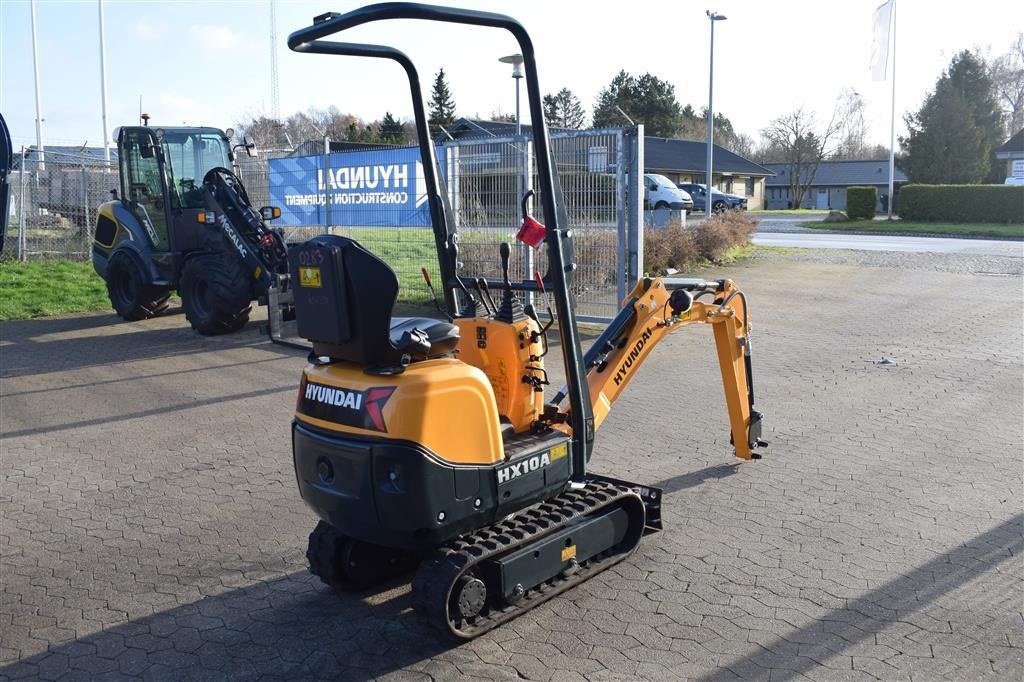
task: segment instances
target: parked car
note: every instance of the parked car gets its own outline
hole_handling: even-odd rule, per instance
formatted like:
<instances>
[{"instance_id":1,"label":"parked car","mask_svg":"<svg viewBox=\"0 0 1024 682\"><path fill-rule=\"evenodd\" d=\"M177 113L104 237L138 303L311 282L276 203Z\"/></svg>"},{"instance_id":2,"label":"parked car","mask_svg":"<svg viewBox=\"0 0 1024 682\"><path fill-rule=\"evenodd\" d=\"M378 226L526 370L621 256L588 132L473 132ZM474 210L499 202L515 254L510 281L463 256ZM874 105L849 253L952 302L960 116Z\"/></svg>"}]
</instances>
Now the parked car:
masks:
<instances>
[{"instance_id":1,"label":"parked car","mask_svg":"<svg viewBox=\"0 0 1024 682\"><path fill-rule=\"evenodd\" d=\"M712 187L712 212L721 213L727 210L747 210L747 199L741 196L724 193ZM706 189L704 184L692 183L682 183L677 186L690 195L694 203L693 210L700 212L706 212Z\"/></svg>"},{"instance_id":2,"label":"parked car","mask_svg":"<svg viewBox=\"0 0 1024 682\"><path fill-rule=\"evenodd\" d=\"M649 209L662 209L683 210L688 212L694 208L694 201L688 193L678 187L662 174L644 174L645 192L645 207Z\"/></svg>"}]
</instances>

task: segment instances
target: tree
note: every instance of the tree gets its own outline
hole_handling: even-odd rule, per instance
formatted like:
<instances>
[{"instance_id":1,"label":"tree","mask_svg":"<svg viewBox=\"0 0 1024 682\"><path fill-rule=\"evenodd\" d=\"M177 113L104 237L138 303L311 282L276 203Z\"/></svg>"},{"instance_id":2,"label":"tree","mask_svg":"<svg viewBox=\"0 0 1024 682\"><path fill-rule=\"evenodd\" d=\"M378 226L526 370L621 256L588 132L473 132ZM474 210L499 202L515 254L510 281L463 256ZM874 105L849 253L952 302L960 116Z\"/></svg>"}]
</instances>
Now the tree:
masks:
<instances>
[{"instance_id":1,"label":"tree","mask_svg":"<svg viewBox=\"0 0 1024 682\"><path fill-rule=\"evenodd\" d=\"M620 109L633 121L645 124L645 134L657 137L675 137L683 126L683 109L675 99L674 86L648 73L637 78L623 70L614 77L608 87L600 92L594 107L593 120L595 127L621 126L625 121Z\"/></svg>"},{"instance_id":2,"label":"tree","mask_svg":"<svg viewBox=\"0 0 1024 682\"><path fill-rule=\"evenodd\" d=\"M447 126L455 121L455 102L447 82L443 68L437 72L432 90L432 95L429 105L429 124L433 130L440 126Z\"/></svg>"},{"instance_id":3,"label":"tree","mask_svg":"<svg viewBox=\"0 0 1024 682\"><path fill-rule=\"evenodd\" d=\"M786 162L787 166L789 190L793 208L798 208L813 181L821 161L831 152L839 127L836 112L825 127L818 126L814 112L805 112L801 106L791 113L776 119L761 133L766 143L763 153L764 161Z\"/></svg>"},{"instance_id":4,"label":"tree","mask_svg":"<svg viewBox=\"0 0 1024 682\"><path fill-rule=\"evenodd\" d=\"M408 144L408 134L403 124L393 117L390 112L386 112L379 126L379 137L381 141L393 144Z\"/></svg>"},{"instance_id":5,"label":"tree","mask_svg":"<svg viewBox=\"0 0 1024 682\"><path fill-rule=\"evenodd\" d=\"M994 86L984 61L965 50L954 57L947 71L940 76L933 91L925 100L920 110L905 117L909 135L899 138L903 152L901 166L912 182L971 184L985 182L1000 182L1002 168L993 162L993 150L1003 142L1002 113L999 108Z\"/></svg>"},{"instance_id":6,"label":"tree","mask_svg":"<svg viewBox=\"0 0 1024 682\"><path fill-rule=\"evenodd\" d=\"M544 116L548 126L573 129L582 129L585 122L586 115L579 100L573 92L564 86L558 93L545 95L543 99Z\"/></svg>"},{"instance_id":7,"label":"tree","mask_svg":"<svg viewBox=\"0 0 1024 682\"><path fill-rule=\"evenodd\" d=\"M1011 136L1024 127L1024 33L1018 33L1017 39L1009 52L993 60L990 66L990 77L993 82L998 100L1008 124L1008 132Z\"/></svg>"},{"instance_id":8,"label":"tree","mask_svg":"<svg viewBox=\"0 0 1024 682\"><path fill-rule=\"evenodd\" d=\"M249 142L254 143L259 150L288 148L285 125L281 121L264 115L255 115L245 122L241 122L236 125L239 135L238 139L246 138Z\"/></svg>"},{"instance_id":9,"label":"tree","mask_svg":"<svg viewBox=\"0 0 1024 682\"><path fill-rule=\"evenodd\" d=\"M865 116L865 103L863 97L855 89L847 88L840 95L837 118L839 126L837 133L838 143L832 156L833 160L864 160L872 158L874 149L867 141L868 125ZM883 156L888 156L887 150Z\"/></svg>"}]
</instances>

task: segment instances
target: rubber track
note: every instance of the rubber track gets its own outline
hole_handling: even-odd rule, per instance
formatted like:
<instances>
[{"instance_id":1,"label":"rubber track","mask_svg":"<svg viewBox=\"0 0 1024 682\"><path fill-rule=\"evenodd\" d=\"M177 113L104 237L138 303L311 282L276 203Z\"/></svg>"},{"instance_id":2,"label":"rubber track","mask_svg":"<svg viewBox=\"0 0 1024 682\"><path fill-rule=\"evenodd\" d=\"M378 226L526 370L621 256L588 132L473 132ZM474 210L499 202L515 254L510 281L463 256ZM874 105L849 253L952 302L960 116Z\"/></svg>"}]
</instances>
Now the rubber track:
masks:
<instances>
[{"instance_id":1,"label":"rubber track","mask_svg":"<svg viewBox=\"0 0 1024 682\"><path fill-rule=\"evenodd\" d=\"M635 549L642 535L644 507L640 496L626 488L601 481L590 480L583 489L571 490L520 512L502 521L464 536L439 549L422 563L412 583L413 607L424 616L432 626L451 638L466 640L476 637L526 612L628 557ZM626 551L613 554L601 553L582 563L579 570L571 576L559 575L531 589L517 603L497 609L486 610L471 622L457 626L448 620L448 604L451 591L462 574L487 560L515 550L558 530L570 522L622 502L633 502L641 515L637 542Z\"/></svg>"}]
</instances>

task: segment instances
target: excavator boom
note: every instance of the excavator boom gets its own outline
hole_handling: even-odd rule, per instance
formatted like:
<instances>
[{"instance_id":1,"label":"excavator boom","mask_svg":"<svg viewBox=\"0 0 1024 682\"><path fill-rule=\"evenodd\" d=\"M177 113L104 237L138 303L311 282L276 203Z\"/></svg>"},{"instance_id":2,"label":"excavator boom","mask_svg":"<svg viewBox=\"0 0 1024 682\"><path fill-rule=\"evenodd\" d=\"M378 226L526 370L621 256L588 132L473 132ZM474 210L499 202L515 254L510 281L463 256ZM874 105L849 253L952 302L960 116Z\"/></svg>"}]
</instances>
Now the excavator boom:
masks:
<instances>
[{"instance_id":1,"label":"excavator boom","mask_svg":"<svg viewBox=\"0 0 1024 682\"><path fill-rule=\"evenodd\" d=\"M714 281L658 277L641 279L625 300L618 314L587 352L584 358L596 429L601 425L614 403L633 379L639 366L647 359L656 345L671 333L689 325L700 323L710 324L713 331L726 401L731 433L736 456L746 460L760 458L755 449L761 445L761 414L755 410L750 358L749 319L745 296L733 281L726 279ZM560 393L554 400L555 404L562 402ZM565 407L560 411L567 414L571 408Z\"/></svg>"}]
</instances>

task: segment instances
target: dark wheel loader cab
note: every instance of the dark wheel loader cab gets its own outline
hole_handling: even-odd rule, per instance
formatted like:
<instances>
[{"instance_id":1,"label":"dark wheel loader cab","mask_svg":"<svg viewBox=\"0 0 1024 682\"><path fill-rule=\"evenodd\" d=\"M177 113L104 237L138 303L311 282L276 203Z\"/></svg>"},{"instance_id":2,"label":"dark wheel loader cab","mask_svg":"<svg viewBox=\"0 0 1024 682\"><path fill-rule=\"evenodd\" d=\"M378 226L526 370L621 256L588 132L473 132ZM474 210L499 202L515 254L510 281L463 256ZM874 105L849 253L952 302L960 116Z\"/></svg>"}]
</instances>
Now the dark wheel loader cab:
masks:
<instances>
[{"instance_id":1,"label":"dark wheel loader cab","mask_svg":"<svg viewBox=\"0 0 1024 682\"><path fill-rule=\"evenodd\" d=\"M247 323L252 301L265 296L278 277L287 273L283 239L267 225L260 212L252 206L244 187L230 169L233 158L229 135L215 128L133 126L118 129L120 196L99 208L92 254L94 269L106 281L112 307L125 320L141 320L164 312L168 295L177 289L189 324L202 334L230 333Z\"/></svg>"}]
</instances>

